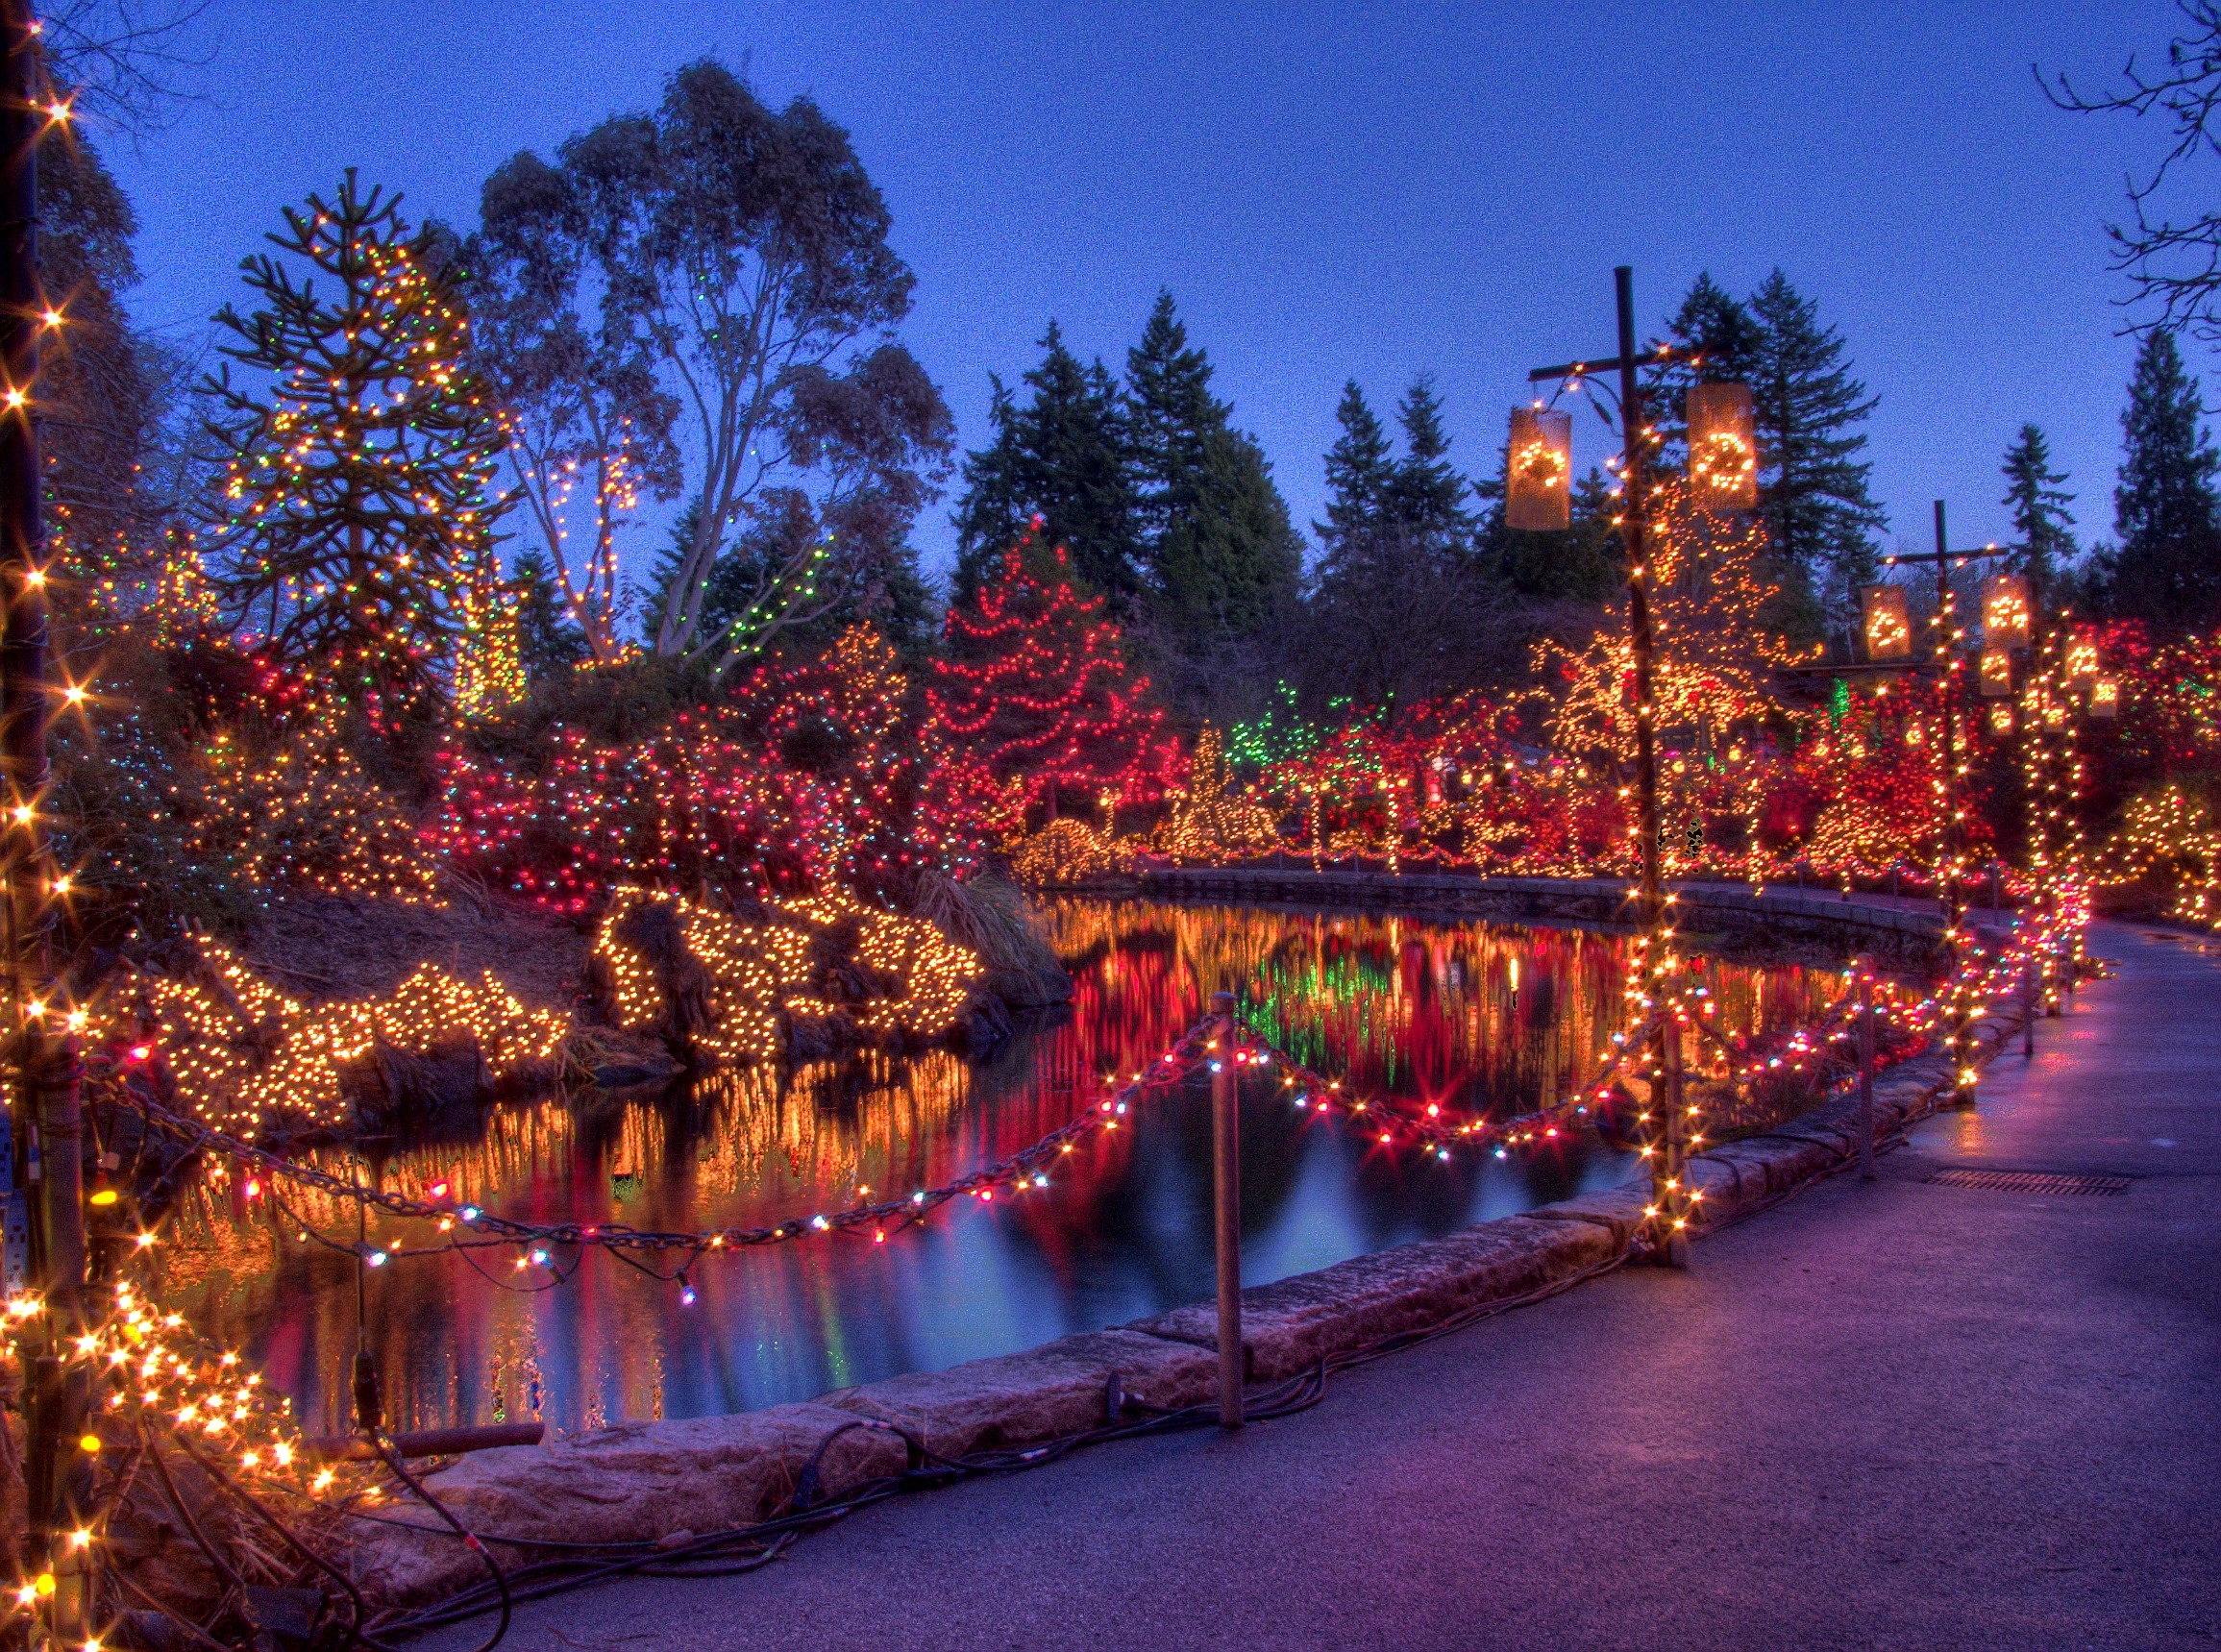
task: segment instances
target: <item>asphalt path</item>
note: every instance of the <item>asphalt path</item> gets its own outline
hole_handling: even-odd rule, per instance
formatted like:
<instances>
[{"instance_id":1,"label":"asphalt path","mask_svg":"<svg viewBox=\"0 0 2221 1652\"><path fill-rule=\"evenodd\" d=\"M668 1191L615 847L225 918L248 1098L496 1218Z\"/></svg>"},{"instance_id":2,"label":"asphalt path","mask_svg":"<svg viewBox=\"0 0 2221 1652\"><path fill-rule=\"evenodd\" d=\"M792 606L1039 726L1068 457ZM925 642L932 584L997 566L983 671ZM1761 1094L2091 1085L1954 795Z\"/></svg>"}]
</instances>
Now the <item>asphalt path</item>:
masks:
<instances>
[{"instance_id":1,"label":"asphalt path","mask_svg":"<svg viewBox=\"0 0 2221 1652\"><path fill-rule=\"evenodd\" d=\"M1340 1379L1316 1410L1246 1430L1117 1443L1035 1471L888 1502L804 1541L761 1573L712 1582L620 1582L521 1609L508 1647L599 1652L1246 1648L1765 1649L2209 1648L2221 1636L2221 945L2101 925L2091 946L2120 967L1991 1069L1976 1110L1932 1120L1866 1183L1845 1175L1701 1244L1688 1274L1634 1268ZM2135 1177L2125 1196L2003 1193L1928 1184L1951 1165ZM482 1621L420 1642L440 1652L476 1645Z\"/></svg>"}]
</instances>

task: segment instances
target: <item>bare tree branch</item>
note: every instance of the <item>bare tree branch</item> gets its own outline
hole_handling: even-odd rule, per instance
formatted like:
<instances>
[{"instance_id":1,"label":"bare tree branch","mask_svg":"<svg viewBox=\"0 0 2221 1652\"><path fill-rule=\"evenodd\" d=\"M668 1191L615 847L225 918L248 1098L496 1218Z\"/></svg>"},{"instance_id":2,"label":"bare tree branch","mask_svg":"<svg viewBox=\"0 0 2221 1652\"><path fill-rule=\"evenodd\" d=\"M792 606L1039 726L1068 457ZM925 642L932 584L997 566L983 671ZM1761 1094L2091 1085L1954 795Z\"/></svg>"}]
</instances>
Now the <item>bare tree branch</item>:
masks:
<instances>
[{"instance_id":1,"label":"bare tree branch","mask_svg":"<svg viewBox=\"0 0 2221 1652\"><path fill-rule=\"evenodd\" d=\"M2076 113L2163 114L2173 134L2168 149L2142 183L2131 175L2125 186L2135 216L2133 226L2107 225L2113 250L2113 266L2130 277L2134 289L2123 305L2158 305L2157 314L2123 331L2187 330L2209 343L2221 342L2221 211L2209 210L2181 221L2157 210L2155 198L2171 174L2202 153L2221 154L2221 128L2214 119L2221 103L2221 0L2175 0L2187 29L2168 43L2166 72L2148 76L2131 56L2122 72L2123 87L2092 95L2078 89L2064 72L2048 78L2039 65L2033 69L2040 88L2055 107Z\"/></svg>"},{"instance_id":2,"label":"bare tree branch","mask_svg":"<svg viewBox=\"0 0 2221 1652\"><path fill-rule=\"evenodd\" d=\"M152 7L136 0L54 0L41 11L41 36L45 64L56 81L69 88L78 110L138 137L161 126L180 104L198 99L179 89L180 71L206 65L213 50L193 44L195 29L213 0L160 0Z\"/></svg>"}]
</instances>

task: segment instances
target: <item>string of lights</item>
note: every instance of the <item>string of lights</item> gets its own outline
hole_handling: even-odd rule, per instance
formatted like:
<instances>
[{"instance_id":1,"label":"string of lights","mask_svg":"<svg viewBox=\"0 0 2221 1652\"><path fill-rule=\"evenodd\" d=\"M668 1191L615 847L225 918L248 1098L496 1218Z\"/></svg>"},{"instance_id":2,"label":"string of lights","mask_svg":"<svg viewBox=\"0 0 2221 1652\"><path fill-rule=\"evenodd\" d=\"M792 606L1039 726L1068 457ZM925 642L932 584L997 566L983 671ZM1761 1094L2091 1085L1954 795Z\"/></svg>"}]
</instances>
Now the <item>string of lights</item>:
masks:
<instances>
[{"instance_id":1,"label":"string of lights","mask_svg":"<svg viewBox=\"0 0 2221 1652\"><path fill-rule=\"evenodd\" d=\"M1111 1085L1082 1111L1023 1148L944 1184L873 1201L869 1187L857 1188L858 1203L762 1225L679 1232L640 1230L621 1223L533 1223L504 1217L459 1197L445 1180L414 1192L368 1185L284 1156L167 1108L121 1068L96 1065L94 1073L111 1086L112 1098L186 1145L227 1160L245 1177L242 1193L251 1202L267 1196L271 1178L281 1178L334 1201L336 1207L374 1209L387 1216L431 1223L437 1237L428 1245L341 1242L338 1246L361 1257L367 1266L383 1267L403 1250L414 1256L432 1248L508 1246L517 1250L511 1271L551 1268L561 1253L589 1246L638 1253L684 1252L690 1259L833 1234L866 1237L876 1245L960 1197L991 1203L999 1193L1040 1192L1051 1186L1049 1170L1097 1133L1120 1130L1146 1091L1180 1084L1211 1049L1213 1022L1199 1022L1144 1071ZM314 1224L296 1221L295 1233L308 1237Z\"/></svg>"}]
</instances>

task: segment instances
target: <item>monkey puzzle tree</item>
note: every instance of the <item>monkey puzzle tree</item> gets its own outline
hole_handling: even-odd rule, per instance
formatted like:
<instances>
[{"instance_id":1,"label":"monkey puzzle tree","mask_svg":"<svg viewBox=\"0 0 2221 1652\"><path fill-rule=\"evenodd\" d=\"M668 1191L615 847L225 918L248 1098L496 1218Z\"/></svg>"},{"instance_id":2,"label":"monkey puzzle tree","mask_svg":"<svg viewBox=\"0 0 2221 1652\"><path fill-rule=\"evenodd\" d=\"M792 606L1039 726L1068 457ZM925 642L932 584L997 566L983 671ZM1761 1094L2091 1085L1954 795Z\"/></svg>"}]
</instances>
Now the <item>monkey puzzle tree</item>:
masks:
<instances>
[{"instance_id":1,"label":"monkey puzzle tree","mask_svg":"<svg viewBox=\"0 0 2221 1652\"><path fill-rule=\"evenodd\" d=\"M333 201L311 194L305 210L285 209L285 231L269 236L283 257L261 254L244 260L242 274L260 306L244 318L228 306L215 319L235 339L220 351L255 375L240 383L229 364L200 386L215 407L208 425L224 461L218 530L225 588L242 622L264 629L280 659L305 669L325 695L378 706L442 696L447 649L474 604L468 594L494 579L494 528L506 504L487 491L506 436L498 410L465 364L469 331L440 240L430 231L411 232L398 214L399 196L358 186L351 168Z\"/></svg>"}]
</instances>

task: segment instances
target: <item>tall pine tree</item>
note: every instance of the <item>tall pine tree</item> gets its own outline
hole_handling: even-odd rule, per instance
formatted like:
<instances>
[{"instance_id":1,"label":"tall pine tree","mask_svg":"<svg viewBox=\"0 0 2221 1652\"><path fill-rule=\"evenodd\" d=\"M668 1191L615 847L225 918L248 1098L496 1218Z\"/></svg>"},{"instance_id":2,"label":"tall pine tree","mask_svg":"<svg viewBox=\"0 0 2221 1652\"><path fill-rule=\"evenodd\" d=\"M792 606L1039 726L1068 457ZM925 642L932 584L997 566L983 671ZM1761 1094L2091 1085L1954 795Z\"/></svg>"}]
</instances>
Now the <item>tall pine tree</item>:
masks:
<instances>
[{"instance_id":1,"label":"tall pine tree","mask_svg":"<svg viewBox=\"0 0 2221 1652\"><path fill-rule=\"evenodd\" d=\"M1331 551L1336 542L1357 532L1379 526L1388 518L1395 471L1390 440L1355 381L1347 382L1335 414L1343 431L1325 456L1325 477L1330 493L1326 521L1313 526Z\"/></svg>"},{"instance_id":2,"label":"tall pine tree","mask_svg":"<svg viewBox=\"0 0 2221 1652\"><path fill-rule=\"evenodd\" d=\"M1472 530L1474 520L1464 505L1471 485L1447 459L1450 440L1443 427L1441 404L1427 376L1416 380L1398 406L1398 422L1405 434L1406 454L1386 486L1390 515L1403 530L1443 546L1462 546Z\"/></svg>"},{"instance_id":3,"label":"tall pine tree","mask_svg":"<svg viewBox=\"0 0 2221 1652\"><path fill-rule=\"evenodd\" d=\"M1252 634L1294 592L1300 572L1301 547L1260 446L1230 424L1231 407L1210 393L1212 367L1203 350L1190 347L1170 293L1160 293L1139 347L1128 353L1127 382L1133 451L1156 607L1175 630L1197 637L1224 638Z\"/></svg>"},{"instance_id":4,"label":"tall pine tree","mask_svg":"<svg viewBox=\"0 0 2221 1652\"><path fill-rule=\"evenodd\" d=\"M1474 687L1499 674L1509 646L1504 618L1506 590L1488 559L1474 555L1474 520L1464 503L1471 485L1447 459L1449 443L1431 386L1421 378L1399 403L1398 419L1406 441L1399 456L1357 384L1347 384L1336 413L1343 431L1326 456L1327 520L1317 526L1324 543L1307 613L1299 674L1309 704L1323 709L1347 699L1377 705Z\"/></svg>"},{"instance_id":5,"label":"tall pine tree","mask_svg":"<svg viewBox=\"0 0 2221 1652\"><path fill-rule=\"evenodd\" d=\"M1053 320L1042 341L1043 359L1023 378L1034 394L1023 407L1011 390L996 380L991 416L996 433L988 448L968 455L963 469L966 489L955 510L959 540L954 584L958 602L969 600L1036 516L1043 524L1036 542L1069 549L1072 573L1105 598L1114 617L1129 618L1146 586L1143 506L1135 482L1130 424L1124 395L1099 360L1085 365L1070 351Z\"/></svg>"},{"instance_id":6,"label":"tall pine tree","mask_svg":"<svg viewBox=\"0 0 2221 1652\"><path fill-rule=\"evenodd\" d=\"M2111 588L2115 610L2165 630L2201 628L2221 618L2221 543L2215 478L2221 462L2203 425L2198 382L2186 374L2172 333L2156 330L2147 335L2138 355L2122 417L2125 454L2115 496L2118 548Z\"/></svg>"},{"instance_id":7,"label":"tall pine tree","mask_svg":"<svg viewBox=\"0 0 2221 1652\"><path fill-rule=\"evenodd\" d=\"M2022 425L2017 439L2006 453L2001 469L2010 486L2001 503L2009 507L2021 550L2012 562L2016 569L2029 575L2047 601L2060 595L2058 579L2077 555L2071 529L2075 519L2065 508L2075 497L2059 486L2067 477L2051 471L2048 441L2040 428L2031 423Z\"/></svg>"},{"instance_id":8,"label":"tall pine tree","mask_svg":"<svg viewBox=\"0 0 2221 1652\"><path fill-rule=\"evenodd\" d=\"M1886 512L1867 496L1871 462L1860 458L1868 437L1857 430L1878 403L1850 373L1840 333L1819 321L1816 303L1802 298L1777 268L1750 300L1749 310L1759 332L1748 361L1760 447L1760 507L1776 555L1806 581L1824 586L1831 605L1847 605L1853 588L1870 579L1875 565L1874 534L1887 526Z\"/></svg>"}]
</instances>

